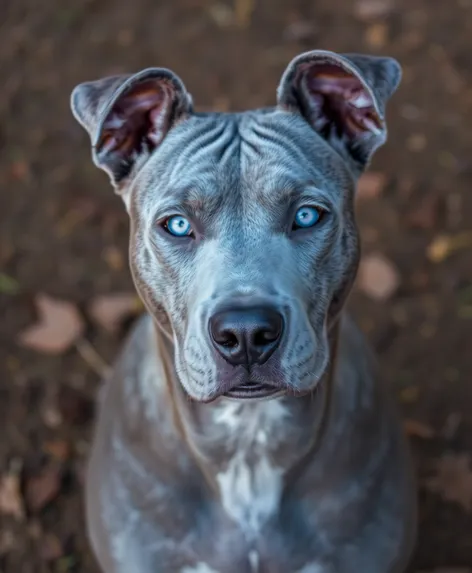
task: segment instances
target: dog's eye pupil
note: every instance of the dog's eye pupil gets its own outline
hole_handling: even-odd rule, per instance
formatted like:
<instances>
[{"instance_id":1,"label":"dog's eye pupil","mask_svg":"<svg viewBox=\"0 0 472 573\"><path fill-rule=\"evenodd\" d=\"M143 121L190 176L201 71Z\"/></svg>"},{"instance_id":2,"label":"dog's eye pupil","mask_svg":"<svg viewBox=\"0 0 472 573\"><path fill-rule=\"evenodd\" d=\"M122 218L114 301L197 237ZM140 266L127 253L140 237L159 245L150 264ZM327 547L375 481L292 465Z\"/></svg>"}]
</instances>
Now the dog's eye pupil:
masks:
<instances>
[{"instance_id":1,"label":"dog's eye pupil","mask_svg":"<svg viewBox=\"0 0 472 573\"><path fill-rule=\"evenodd\" d=\"M296 212L293 224L293 230L308 228L312 227L318 223L321 219L322 213L321 209L315 207L309 206L303 206Z\"/></svg>"},{"instance_id":2,"label":"dog's eye pupil","mask_svg":"<svg viewBox=\"0 0 472 573\"><path fill-rule=\"evenodd\" d=\"M179 237L191 236L193 232L192 227L190 223L185 217L178 215L173 216L169 217L164 221L163 228L170 234L174 236Z\"/></svg>"}]
</instances>

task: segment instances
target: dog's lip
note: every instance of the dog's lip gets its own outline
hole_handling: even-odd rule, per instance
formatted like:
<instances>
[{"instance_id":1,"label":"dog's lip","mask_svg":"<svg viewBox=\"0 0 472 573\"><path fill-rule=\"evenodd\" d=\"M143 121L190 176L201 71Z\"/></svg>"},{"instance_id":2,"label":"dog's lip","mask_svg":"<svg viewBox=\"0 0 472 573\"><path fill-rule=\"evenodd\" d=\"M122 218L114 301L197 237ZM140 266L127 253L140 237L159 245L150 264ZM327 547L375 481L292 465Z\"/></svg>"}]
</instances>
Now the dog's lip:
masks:
<instances>
[{"instance_id":1,"label":"dog's lip","mask_svg":"<svg viewBox=\"0 0 472 573\"><path fill-rule=\"evenodd\" d=\"M272 385L254 382L247 382L231 389L224 393L225 397L240 399L257 399L269 397L281 392L281 389Z\"/></svg>"}]
</instances>

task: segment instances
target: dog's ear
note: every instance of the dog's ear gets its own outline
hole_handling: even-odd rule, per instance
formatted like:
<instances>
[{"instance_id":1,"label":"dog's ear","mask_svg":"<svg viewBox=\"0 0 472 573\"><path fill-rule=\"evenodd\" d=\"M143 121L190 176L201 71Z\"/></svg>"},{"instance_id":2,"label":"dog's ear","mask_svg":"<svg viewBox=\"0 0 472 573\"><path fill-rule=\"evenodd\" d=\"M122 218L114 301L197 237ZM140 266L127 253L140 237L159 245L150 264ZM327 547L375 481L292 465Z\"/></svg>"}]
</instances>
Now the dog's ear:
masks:
<instances>
[{"instance_id":1,"label":"dog's ear","mask_svg":"<svg viewBox=\"0 0 472 573\"><path fill-rule=\"evenodd\" d=\"M283 75L277 91L279 108L300 113L308 122L327 142L347 159L356 172L365 168L374 151L385 142L387 134L385 119L385 109L387 101L399 85L401 77L401 68L398 62L392 58L352 54L341 55L327 51L315 50L297 56L289 65Z\"/></svg>"},{"instance_id":2,"label":"dog's ear","mask_svg":"<svg viewBox=\"0 0 472 573\"><path fill-rule=\"evenodd\" d=\"M71 97L71 108L76 119L88 132L92 141L93 158L96 165L107 172L116 190L120 193L132 174L148 159L153 150L160 144L168 132L176 123L189 115L192 110L192 100L180 79L168 69L150 68L133 75L114 76L95 81L80 84L73 91Z\"/></svg>"}]
</instances>

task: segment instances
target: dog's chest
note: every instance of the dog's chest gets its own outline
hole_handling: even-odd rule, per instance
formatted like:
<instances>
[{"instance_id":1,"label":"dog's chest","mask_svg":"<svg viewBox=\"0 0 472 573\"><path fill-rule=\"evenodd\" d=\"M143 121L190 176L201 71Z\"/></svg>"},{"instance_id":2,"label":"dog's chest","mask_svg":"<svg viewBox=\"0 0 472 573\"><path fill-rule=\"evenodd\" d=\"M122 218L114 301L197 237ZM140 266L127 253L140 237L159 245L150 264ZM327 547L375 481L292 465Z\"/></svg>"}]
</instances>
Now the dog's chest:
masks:
<instances>
[{"instance_id":1,"label":"dog's chest","mask_svg":"<svg viewBox=\"0 0 472 573\"><path fill-rule=\"evenodd\" d=\"M288 414L281 404L275 401L257 405L253 408L249 409L236 402L228 402L215 409L213 420L217 430L221 432L227 444L228 457L222 461L216 474L216 479L222 507L227 516L238 526L248 540L256 538L266 523L278 513L283 487L283 468L276 462L271 454L276 446L282 432L284 421Z\"/></svg>"}]
</instances>

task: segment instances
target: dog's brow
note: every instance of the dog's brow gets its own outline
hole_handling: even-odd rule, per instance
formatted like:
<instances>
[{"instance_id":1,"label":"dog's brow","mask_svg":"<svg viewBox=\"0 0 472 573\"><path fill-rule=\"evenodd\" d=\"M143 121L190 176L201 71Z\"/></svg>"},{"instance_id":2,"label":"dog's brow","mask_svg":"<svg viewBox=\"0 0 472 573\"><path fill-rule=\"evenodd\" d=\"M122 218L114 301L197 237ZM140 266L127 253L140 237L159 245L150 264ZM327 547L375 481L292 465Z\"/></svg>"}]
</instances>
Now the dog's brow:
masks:
<instances>
[{"instance_id":1,"label":"dog's brow","mask_svg":"<svg viewBox=\"0 0 472 573\"><path fill-rule=\"evenodd\" d=\"M319 197L323 194L318 186L312 181L296 182L289 180L278 182L276 190L272 189L264 189L263 196L264 203L270 202L273 206L274 203L280 206L285 206L296 202L302 195L306 195L315 197Z\"/></svg>"},{"instance_id":2,"label":"dog's brow","mask_svg":"<svg viewBox=\"0 0 472 573\"><path fill-rule=\"evenodd\" d=\"M210 192L209 190L213 187L209 185L204 188L200 185L197 185L188 187L173 189L160 208L164 208L168 205L173 207L179 205L180 205L190 212L212 211L218 207L222 200L222 198L220 194Z\"/></svg>"}]
</instances>

